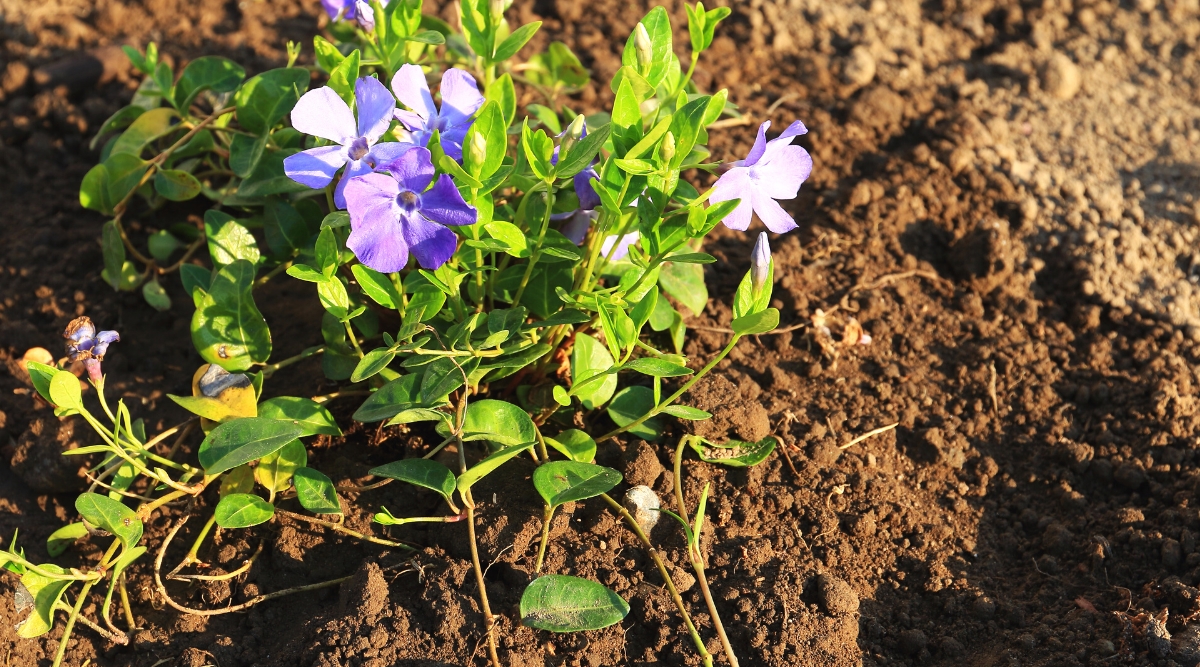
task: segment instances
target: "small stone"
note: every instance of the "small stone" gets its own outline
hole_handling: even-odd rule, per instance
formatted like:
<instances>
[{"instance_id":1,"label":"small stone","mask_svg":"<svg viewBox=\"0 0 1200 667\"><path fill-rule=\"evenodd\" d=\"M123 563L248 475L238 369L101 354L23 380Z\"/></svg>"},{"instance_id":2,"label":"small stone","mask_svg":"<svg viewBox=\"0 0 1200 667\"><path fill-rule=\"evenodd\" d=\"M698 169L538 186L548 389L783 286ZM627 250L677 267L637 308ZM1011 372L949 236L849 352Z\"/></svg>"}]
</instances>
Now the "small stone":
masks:
<instances>
[{"instance_id":1,"label":"small stone","mask_svg":"<svg viewBox=\"0 0 1200 667\"><path fill-rule=\"evenodd\" d=\"M965 652L963 645L960 642L953 638L945 638L940 645L941 653L947 657L954 658L962 656Z\"/></svg>"},{"instance_id":2,"label":"small stone","mask_svg":"<svg viewBox=\"0 0 1200 667\"><path fill-rule=\"evenodd\" d=\"M658 521L660 514L657 510L661 505L660 500L653 490L647 486L642 485L632 487L626 492L623 505L633 515L635 520L644 532L649 533Z\"/></svg>"},{"instance_id":3,"label":"small stone","mask_svg":"<svg viewBox=\"0 0 1200 667\"><path fill-rule=\"evenodd\" d=\"M823 574L816 576L817 594L820 602L827 612L832 615L844 615L856 613L859 609L859 597L852 587L842 579L830 575Z\"/></svg>"},{"instance_id":4,"label":"small stone","mask_svg":"<svg viewBox=\"0 0 1200 667\"><path fill-rule=\"evenodd\" d=\"M1144 483L1146 478L1144 472L1135 465L1126 462L1118 465L1113 472L1113 480L1127 489L1132 490L1136 490Z\"/></svg>"},{"instance_id":5,"label":"small stone","mask_svg":"<svg viewBox=\"0 0 1200 667\"><path fill-rule=\"evenodd\" d=\"M1048 552L1054 554L1060 554L1066 551L1071 545L1073 537L1072 533L1063 525L1053 521L1051 524L1047 525L1043 533L1042 540L1042 546Z\"/></svg>"},{"instance_id":6,"label":"small stone","mask_svg":"<svg viewBox=\"0 0 1200 667\"><path fill-rule=\"evenodd\" d=\"M986 620L990 619L995 615L996 609L996 604L994 600L986 596L982 596L975 599L971 608L973 615L980 620Z\"/></svg>"},{"instance_id":7,"label":"small stone","mask_svg":"<svg viewBox=\"0 0 1200 667\"><path fill-rule=\"evenodd\" d=\"M1175 636L1175 651L1174 660L1183 667L1195 667L1200 664L1200 625L1189 625Z\"/></svg>"},{"instance_id":8,"label":"small stone","mask_svg":"<svg viewBox=\"0 0 1200 667\"><path fill-rule=\"evenodd\" d=\"M863 86L869 83L874 79L876 72L876 62L867 47L860 45L853 48L844 63L842 73L842 77L845 83L857 86Z\"/></svg>"},{"instance_id":9,"label":"small stone","mask_svg":"<svg viewBox=\"0 0 1200 667\"><path fill-rule=\"evenodd\" d=\"M910 629L902 632L899 638L899 648L907 655L914 656L918 654L927 647L927 639L925 634L919 629Z\"/></svg>"},{"instance_id":10,"label":"small stone","mask_svg":"<svg viewBox=\"0 0 1200 667\"><path fill-rule=\"evenodd\" d=\"M1074 97L1080 90L1082 79L1079 67L1066 54L1056 53L1047 63L1043 69L1041 80L1042 88L1053 97L1060 100L1068 100Z\"/></svg>"},{"instance_id":11,"label":"small stone","mask_svg":"<svg viewBox=\"0 0 1200 667\"><path fill-rule=\"evenodd\" d=\"M1153 616L1151 616L1147 622L1146 631L1146 643L1152 654L1160 658L1164 658L1171 653L1171 635L1167 629L1164 622Z\"/></svg>"},{"instance_id":12,"label":"small stone","mask_svg":"<svg viewBox=\"0 0 1200 667\"><path fill-rule=\"evenodd\" d=\"M1105 639L1101 639L1096 641L1092 648L1097 655L1104 657L1113 656L1116 652L1116 647L1112 641Z\"/></svg>"}]
</instances>

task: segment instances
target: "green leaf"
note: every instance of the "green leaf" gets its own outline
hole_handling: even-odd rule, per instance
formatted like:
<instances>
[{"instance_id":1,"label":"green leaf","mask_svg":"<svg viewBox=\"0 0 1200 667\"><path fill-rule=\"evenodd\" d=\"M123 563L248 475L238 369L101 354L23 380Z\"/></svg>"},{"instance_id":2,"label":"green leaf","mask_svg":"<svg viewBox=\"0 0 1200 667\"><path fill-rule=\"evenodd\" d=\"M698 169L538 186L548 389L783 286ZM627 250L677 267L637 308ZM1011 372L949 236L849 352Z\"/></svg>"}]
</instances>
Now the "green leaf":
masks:
<instances>
[{"instance_id":1,"label":"green leaf","mask_svg":"<svg viewBox=\"0 0 1200 667\"><path fill-rule=\"evenodd\" d=\"M124 128L128 126L147 110L142 107L130 104L122 108L112 115L101 125L96 134L89 143L89 149L96 150L98 144L101 139L110 132Z\"/></svg>"},{"instance_id":2,"label":"green leaf","mask_svg":"<svg viewBox=\"0 0 1200 667\"><path fill-rule=\"evenodd\" d=\"M229 165L235 175L243 179L249 177L256 169L264 153L266 146L268 135L256 137L243 134L235 134L232 138L229 150Z\"/></svg>"},{"instance_id":3,"label":"green leaf","mask_svg":"<svg viewBox=\"0 0 1200 667\"><path fill-rule=\"evenodd\" d=\"M17 624L17 635L22 638L34 638L49 632L53 625L54 608L67 588L73 581L69 579L52 579L29 569L21 576L20 584L33 600L33 610L25 620ZM40 566L42 570L55 574L62 575L68 574L66 570L56 565L47 563Z\"/></svg>"},{"instance_id":4,"label":"green leaf","mask_svg":"<svg viewBox=\"0 0 1200 667\"><path fill-rule=\"evenodd\" d=\"M494 52L488 60L494 63L505 61L513 56L531 39L541 26L542 21L535 21L524 25L514 31L497 46Z\"/></svg>"},{"instance_id":5,"label":"green leaf","mask_svg":"<svg viewBox=\"0 0 1200 667\"><path fill-rule=\"evenodd\" d=\"M704 274L702 266L698 264L685 264L667 263L662 268L659 278L659 284L665 292L677 300L694 314L699 315L704 309L708 300L708 292L704 279Z\"/></svg>"},{"instance_id":6,"label":"green leaf","mask_svg":"<svg viewBox=\"0 0 1200 667\"><path fill-rule=\"evenodd\" d=\"M220 482L219 493L220 497L240 493L250 493L253 489L255 481L254 469L248 464L244 464L233 469L220 477Z\"/></svg>"},{"instance_id":7,"label":"green leaf","mask_svg":"<svg viewBox=\"0 0 1200 667\"><path fill-rule=\"evenodd\" d=\"M302 213L284 199L272 197L268 200L264 209L264 229L268 246L274 255L282 258L291 256L307 247L312 237L312 229Z\"/></svg>"},{"instance_id":8,"label":"green leaf","mask_svg":"<svg viewBox=\"0 0 1200 667\"><path fill-rule=\"evenodd\" d=\"M228 495L221 498L214 512L215 521L220 527L228 529L245 528L261 524L270 520L274 514L274 506L256 495L248 493L241 493Z\"/></svg>"},{"instance_id":9,"label":"green leaf","mask_svg":"<svg viewBox=\"0 0 1200 667\"><path fill-rule=\"evenodd\" d=\"M510 74L504 73L486 88L485 101L495 101L498 105L502 114L503 124L505 128L512 125L516 112L516 97L514 85Z\"/></svg>"},{"instance_id":10,"label":"green leaf","mask_svg":"<svg viewBox=\"0 0 1200 667\"><path fill-rule=\"evenodd\" d=\"M402 301L399 292L387 276L362 264L354 264L351 268L353 274L364 293L381 306L390 309L396 309Z\"/></svg>"},{"instance_id":11,"label":"green leaf","mask_svg":"<svg viewBox=\"0 0 1200 667\"><path fill-rule=\"evenodd\" d=\"M731 467L749 467L759 464L768 458L774 450L778 443L775 437L769 436L755 443L750 443L732 440L722 444L718 444L697 436L690 436L687 443L704 462L715 463Z\"/></svg>"},{"instance_id":12,"label":"green leaf","mask_svg":"<svg viewBox=\"0 0 1200 667\"><path fill-rule=\"evenodd\" d=\"M192 339L195 346L205 360L219 365L231 372L247 370L256 362L264 363L270 355L272 348L270 332L265 321L255 305L251 292L256 269L247 260L239 260L221 268L213 279L208 291L204 292L191 323Z\"/></svg>"},{"instance_id":13,"label":"green leaf","mask_svg":"<svg viewBox=\"0 0 1200 667\"><path fill-rule=\"evenodd\" d=\"M590 463L595 457L597 446L593 438L583 431L576 429L569 429L552 438L548 437L544 438L547 444L572 460L584 463Z\"/></svg>"},{"instance_id":14,"label":"green leaf","mask_svg":"<svg viewBox=\"0 0 1200 667\"><path fill-rule=\"evenodd\" d=\"M537 437L536 427L528 414L521 408L508 402L492 399L483 399L470 402L463 421L462 440L467 441L486 440L503 447L513 446L535 441Z\"/></svg>"},{"instance_id":15,"label":"green leaf","mask_svg":"<svg viewBox=\"0 0 1200 667\"><path fill-rule=\"evenodd\" d=\"M418 404L421 375L415 373L403 376L384 385L374 392L353 415L354 420L366 423L381 421L392 417L404 410Z\"/></svg>"},{"instance_id":16,"label":"green leaf","mask_svg":"<svg viewBox=\"0 0 1200 667\"><path fill-rule=\"evenodd\" d=\"M37 362L31 361L27 363L27 370L35 389L42 398L51 403L54 402L50 395L50 386L53 378L59 371L55 367Z\"/></svg>"},{"instance_id":17,"label":"green leaf","mask_svg":"<svg viewBox=\"0 0 1200 667\"><path fill-rule=\"evenodd\" d=\"M535 441L523 444L504 448L490 455L477 463L458 477L456 485L461 495L469 492L470 488L481 479L495 470L502 464L535 445Z\"/></svg>"},{"instance_id":18,"label":"green leaf","mask_svg":"<svg viewBox=\"0 0 1200 667\"><path fill-rule=\"evenodd\" d=\"M446 294L437 287L430 285L420 285L414 291L405 312L407 322L422 322L430 320L442 310L446 300Z\"/></svg>"},{"instance_id":19,"label":"green leaf","mask_svg":"<svg viewBox=\"0 0 1200 667\"><path fill-rule=\"evenodd\" d=\"M108 275L114 279L109 281L115 289L118 285L114 280L121 275L126 256L125 247L115 220L111 220L104 223L102 230L102 251L104 263L104 268Z\"/></svg>"},{"instance_id":20,"label":"green leaf","mask_svg":"<svg viewBox=\"0 0 1200 667\"><path fill-rule=\"evenodd\" d=\"M173 109L164 107L147 111L139 116L116 140L110 152L110 156L125 154L136 157L140 156L141 152L149 143L170 132L178 126L179 114Z\"/></svg>"},{"instance_id":21,"label":"green leaf","mask_svg":"<svg viewBox=\"0 0 1200 667\"><path fill-rule=\"evenodd\" d=\"M260 417L251 417L232 420L218 425L206 436L198 451L199 462L208 474L219 474L243 464L255 461L282 448L290 442L300 437L304 430L300 425L285 421Z\"/></svg>"},{"instance_id":22,"label":"green leaf","mask_svg":"<svg viewBox=\"0 0 1200 667\"><path fill-rule=\"evenodd\" d=\"M664 7L654 7L640 22L646 29L652 45L652 55L650 67L645 77L651 86L655 88L664 80L675 57L672 48L672 32L669 17ZM622 65L638 68L634 35L632 33L627 40L622 56Z\"/></svg>"},{"instance_id":23,"label":"green leaf","mask_svg":"<svg viewBox=\"0 0 1200 667\"><path fill-rule=\"evenodd\" d=\"M478 112L463 142L463 168L477 180L484 180L493 175L502 165L507 146L506 126L504 112L497 101L489 99ZM483 139L486 150L482 161L477 161L471 147L477 135Z\"/></svg>"},{"instance_id":24,"label":"green leaf","mask_svg":"<svg viewBox=\"0 0 1200 667\"><path fill-rule=\"evenodd\" d=\"M88 534L86 525L82 522L75 522L66 525L56 530L48 537L46 546L48 555L54 559L64 553L79 539Z\"/></svg>"},{"instance_id":25,"label":"green leaf","mask_svg":"<svg viewBox=\"0 0 1200 667\"><path fill-rule=\"evenodd\" d=\"M590 165L608 139L612 129L611 124L607 124L594 130L572 147L565 157L560 158L556 171L556 176L560 178L572 177Z\"/></svg>"},{"instance_id":26,"label":"green leaf","mask_svg":"<svg viewBox=\"0 0 1200 667\"><path fill-rule=\"evenodd\" d=\"M571 358L571 372L573 385L612 368L615 362L613 356L606 347L589 334L581 333L576 335L574 347ZM574 395L580 399L585 409L590 410L606 403L615 393L617 386L617 378L615 374L610 374L600 381L591 383L581 390L573 391Z\"/></svg>"},{"instance_id":27,"label":"green leaf","mask_svg":"<svg viewBox=\"0 0 1200 667\"><path fill-rule=\"evenodd\" d=\"M242 127L254 134L263 135L292 110L302 93L307 90L310 74L307 69L294 67L270 70L249 79L238 91L235 97L237 108L237 118Z\"/></svg>"},{"instance_id":28,"label":"green leaf","mask_svg":"<svg viewBox=\"0 0 1200 667\"><path fill-rule=\"evenodd\" d=\"M351 382L361 382L377 374L383 370L394 360L396 353L389 348L381 347L366 353L356 366L350 378Z\"/></svg>"},{"instance_id":29,"label":"green leaf","mask_svg":"<svg viewBox=\"0 0 1200 667\"><path fill-rule=\"evenodd\" d=\"M328 86L336 92L348 105L354 102L354 91L355 83L359 76L361 59L359 50L355 49L330 71Z\"/></svg>"},{"instance_id":30,"label":"green leaf","mask_svg":"<svg viewBox=\"0 0 1200 667\"><path fill-rule=\"evenodd\" d=\"M161 230L149 236L147 240L148 247L151 255L155 259L161 262L166 262L174 252L183 245L176 237L166 230Z\"/></svg>"},{"instance_id":31,"label":"green leaf","mask_svg":"<svg viewBox=\"0 0 1200 667\"><path fill-rule=\"evenodd\" d=\"M615 396L607 411L609 416L618 426L625 427L648 413L655 407L655 403L652 390L642 386L631 386L624 389ZM651 417L638 426L629 429L630 433L648 440L655 440L661 433L661 423L657 417Z\"/></svg>"},{"instance_id":32,"label":"green leaf","mask_svg":"<svg viewBox=\"0 0 1200 667\"><path fill-rule=\"evenodd\" d=\"M209 252L214 264L219 267L231 264L238 260L244 260L252 264L257 264L261 256L256 240L248 229L228 214L211 208L204 215L205 230Z\"/></svg>"},{"instance_id":33,"label":"green leaf","mask_svg":"<svg viewBox=\"0 0 1200 667\"><path fill-rule=\"evenodd\" d=\"M334 275L323 281L317 283L317 289L320 302L324 308L340 320L344 321L349 319L350 303L349 296L340 276Z\"/></svg>"},{"instance_id":34,"label":"green leaf","mask_svg":"<svg viewBox=\"0 0 1200 667\"><path fill-rule=\"evenodd\" d=\"M711 44L713 40L715 30L719 22L728 17L731 13L731 9L727 7L718 7L705 12L702 47L701 50L707 49Z\"/></svg>"},{"instance_id":35,"label":"green leaf","mask_svg":"<svg viewBox=\"0 0 1200 667\"><path fill-rule=\"evenodd\" d=\"M614 164L623 171L629 174L636 175L648 175L656 172L656 168L653 162L645 159L614 159Z\"/></svg>"},{"instance_id":36,"label":"green leaf","mask_svg":"<svg viewBox=\"0 0 1200 667\"><path fill-rule=\"evenodd\" d=\"M681 254L672 255L667 258L667 261L678 263L708 264L717 262L716 258L706 253L679 253Z\"/></svg>"},{"instance_id":37,"label":"green leaf","mask_svg":"<svg viewBox=\"0 0 1200 667\"><path fill-rule=\"evenodd\" d=\"M601 629L619 622L629 613L629 605L616 593L596 582L568 575L545 575L533 581L523 593L520 604L521 623L525 626L558 633Z\"/></svg>"},{"instance_id":38,"label":"green leaf","mask_svg":"<svg viewBox=\"0 0 1200 667\"><path fill-rule=\"evenodd\" d=\"M405 482L437 492L453 505L451 496L456 487L455 477L451 470L439 462L425 459L404 459L370 469L369 474Z\"/></svg>"},{"instance_id":39,"label":"green leaf","mask_svg":"<svg viewBox=\"0 0 1200 667\"><path fill-rule=\"evenodd\" d=\"M341 436L342 432L329 410L312 399L300 397L283 396L269 399L258 404L258 416L277 420L292 421L303 429L301 436L321 435Z\"/></svg>"},{"instance_id":40,"label":"green leaf","mask_svg":"<svg viewBox=\"0 0 1200 667\"><path fill-rule=\"evenodd\" d=\"M182 110L188 109L197 94L206 89L210 89L217 93L226 93L234 91L245 77L245 71L241 66L226 58L215 56L203 56L192 61L185 67L175 85L173 93L176 107Z\"/></svg>"},{"instance_id":41,"label":"green leaf","mask_svg":"<svg viewBox=\"0 0 1200 667\"><path fill-rule=\"evenodd\" d=\"M630 370L654 377L675 377L691 375L694 371L686 367L657 358L647 357L640 357L632 360L623 365L622 370Z\"/></svg>"},{"instance_id":42,"label":"green leaf","mask_svg":"<svg viewBox=\"0 0 1200 667\"><path fill-rule=\"evenodd\" d=\"M242 200L249 200L272 195L311 191L308 187L290 178L285 171L284 161L287 156L296 153L294 148L284 150L265 150L253 170L240 185L237 192L237 197Z\"/></svg>"},{"instance_id":43,"label":"green leaf","mask_svg":"<svg viewBox=\"0 0 1200 667\"><path fill-rule=\"evenodd\" d=\"M495 220L484 225L489 235L507 245L506 253L514 257L521 258L529 257L530 253L528 246L528 240L525 233L518 227L512 223L500 220Z\"/></svg>"},{"instance_id":44,"label":"green leaf","mask_svg":"<svg viewBox=\"0 0 1200 667\"><path fill-rule=\"evenodd\" d=\"M774 308L768 308L759 312L734 319L731 323L731 327L736 334L743 335L751 335L765 333L773 330L779 325L780 315L778 310Z\"/></svg>"},{"instance_id":45,"label":"green leaf","mask_svg":"<svg viewBox=\"0 0 1200 667\"><path fill-rule=\"evenodd\" d=\"M420 399L422 403L431 404L441 399L465 383L466 379L478 364L478 357L456 365L456 361L448 357L441 357L426 365L421 382Z\"/></svg>"},{"instance_id":46,"label":"green leaf","mask_svg":"<svg viewBox=\"0 0 1200 667\"><path fill-rule=\"evenodd\" d=\"M574 461L555 461L542 464L533 472L532 479L535 488L549 507L553 508L565 503L587 499L606 493L622 481L622 474L613 469L589 463Z\"/></svg>"},{"instance_id":47,"label":"green leaf","mask_svg":"<svg viewBox=\"0 0 1200 667\"><path fill-rule=\"evenodd\" d=\"M165 312L170 310L171 306L171 301L169 296L159 282L155 279L152 279L143 284L142 290L143 296L147 303L160 312Z\"/></svg>"},{"instance_id":48,"label":"green leaf","mask_svg":"<svg viewBox=\"0 0 1200 667\"><path fill-rule=\"evenodd\" d=\"M74 507L87 522L116 536L127 549L136 546L143 534L143 525L135 512L122 503L106 496L94 493L84 493L77 497Z\"/></svg>"},{"instance_id":49,"label":"green leaf","mask_svg":"<svg viewBox=\"0 0 1200 667\"><path fill-rule=\"evenodd\" d=\"M694 407L679 405L671 405L663 408L662 412L681 419L694 421L705 420L711 418L712 414Z\"/></svg>"},{"instance_id":50,"label":"green leaf","mask_svg":"<svg viewBox=\"0 0 1200 667\"><path fill-rule=\"evenodd\" d=\"M445 37L439 32L435 30L424 30L404 38L408 41L429 45L440 45L445 43Z\"/></svg>"},{"instance_id":51,"label":"green leaf","mask_svg":"<svg viewBox=\"0 0 1200 667\"><path fill-rule=\"evenodd\" d=\"M333 70L345 57L337 48L337 47L322 36L318 35L314 37L314 49L316 54L317 62L320 68L327 73Z\"/></svg>"},{"instance_id":52,"label":"green leaf","mask_svg":"<svg viewBox=\"0 0 1200 667\"><path fill-rule=\"evenodd\" d=\"M55 371L49 385L48 392L52 403L60 408L82 411L82 397L79 379L69 371Z\"/></svg>"},{"instance_id":53,"label":"green leaf","mask_svg":"<svg viewBox=\"0 0 1200 667\"><path fill-rule=\"evenodd\" d=\"M302 442L297 439L288 443L275 452L262 457L254 468L254 479L272 493L277 493L287 489L296 470L307 465L307 452Z\"/></svg>"},{"instance_id":54,"label":"green leaf","mask_svg":"<svg viewBox=\"0 0 1200 667\"><path fill-rule=\"evenodd\" d=\"M326 277L332 277L340 263L340 257L339 246L336 235L331 227L322 227L314 246L314 250L317 267Z\"/></svg>"},{"instance_id":55,"label":"green leaf","mask_svg":"<svg viewBox=\"0 0 1200 667\"><path fill-rule=\"evenodd\" d=\"M206 268L185 262L180 268L180 278L185 290L189 296L193 296L195 290L199 289L205 291L209 290L212 278L212 271Z\"/></svg>"},{"instance_id":56,"label":"green leaf","mask_svg":"<svg viewBox=\"0 0 1200 667\"><path fill-rule=\"evenodd\" d=\"M342 511L335 487L331 479L322 473L311 468L303 467L295 470L293 482L296 489L297 499L304 508L316 514L341 514Z\"/></svg>"}]
</instances>

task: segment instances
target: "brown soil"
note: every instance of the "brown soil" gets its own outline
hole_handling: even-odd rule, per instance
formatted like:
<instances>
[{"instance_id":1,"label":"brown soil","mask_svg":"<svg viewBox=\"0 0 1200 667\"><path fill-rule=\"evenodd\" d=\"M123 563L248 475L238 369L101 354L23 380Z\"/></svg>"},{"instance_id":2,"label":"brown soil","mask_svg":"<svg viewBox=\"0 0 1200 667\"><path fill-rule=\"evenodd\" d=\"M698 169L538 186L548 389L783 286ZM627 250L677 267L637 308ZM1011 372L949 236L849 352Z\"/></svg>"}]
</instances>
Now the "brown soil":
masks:
<instances>
[{"instance_id":1,"label":"brown soil","mask_svg":"<svg viewBox=\"0 0 1200 667\"><path fill-rule=\"evenodd\" d=\"M696 77L705 88L726 87L752 121L804 119L817 168L793 207L802 230L776 241L776 304L793 330L743 342L690 400L728 411L705 435L756 438L773 431L788 453L744 472L685 462L686 495L694 504L704 481L715 485L704 546L719 610L745 665L1194 665L1200 662L1200 626L1188 625L1200 609L1196 454L1200 441L1197 225L1200 221L1199 8L1194 0L1044 0L755 1L737 4ZM72 468L49 462L81 434L36 404L16 362L29 347L57 348L65 322L82 312L123 335L106 365L118 391L154 428L183 418L163 394L185 392L198 359L186 335L190 304L157 315L135 296L113 294L99 279L98 217L78 208L76 186L96 157L86 146L97 125L130 96L130 76L108 45L156 39L177 62L211 51L236 58L252 71L279 65L287 38L308 44L321 10L312 2L49 0L37 3L2 2L0 157L5 208L0 229L0 352L10 373L0 375L0 440L13 467L0 468L0 534L18 530L29 555L43 558L45 536L73 516ZM215 568L235 569L261 542L265 553L231 585L171 589L187 605L216 608L281 588L354 574L348 584L209 619L175 613L155 594L148 561L133 567L131 586L139 629L132 647L113 647L86 629L77 629L67 653L69 665L367 666L484 664L480 616L462 525L395 529L392 536L428 546L413 560L284 519L255 530L223 533L201 553ZM526 462L510 464L484 482L481 545L506 665L697 664L657 572L629 533L598 502L581 503L555 520L546 570L600 579L632 602L626 622L598 632L556 636L518 626L516 604L530 578L541 516ZM563 39L604 82L617 69L619 42L646 8L601 0L518 3L513 16L545 21L537 43ZM707 248L721 260L708 275L714 298L696 321L687 352L701 360L724 344L731 295L749 253L748 237L724 232ZM369 467L427 446L418 433L361 429L312 448L316 464L340 480L360 479ZM282 357L316 341L309 290L279 279L261 299ZM658 445L632 440L602 448L597 460L668 497L673 433ZM431 494L393 486L346 499L349 525L368 531L370 512L381 504L413 515L436 508ZM11 605L0 606L0 651L10 665L48 665L62 624L43 641L19 640ZM679 567L676 578L714 655L721 652L691 573ZM315 365L298 365L272 382L292 394L326 392ZM744 155L754 135L749 125L713 132L713 152L724 160ZM683 564L681 536L663 521L651 534L672 562ZM192 211L183 208L140 219L140 234ZM166 555L177 563L201 521L197 517ZM148 525L149 546L156 551L174 515ZM578 107L600 106L608 89L597 84L580 95ZM96 546L84 544L61 558L63 564L96 558ZM871 336L869 345L848 345L851 317ZM895 423L896 428L843 449L855 436ZM334 411L345 425L354 406L341 402ZM682 6L670 4L676 27L684 27Z\"/></svg>"}]
</instances>

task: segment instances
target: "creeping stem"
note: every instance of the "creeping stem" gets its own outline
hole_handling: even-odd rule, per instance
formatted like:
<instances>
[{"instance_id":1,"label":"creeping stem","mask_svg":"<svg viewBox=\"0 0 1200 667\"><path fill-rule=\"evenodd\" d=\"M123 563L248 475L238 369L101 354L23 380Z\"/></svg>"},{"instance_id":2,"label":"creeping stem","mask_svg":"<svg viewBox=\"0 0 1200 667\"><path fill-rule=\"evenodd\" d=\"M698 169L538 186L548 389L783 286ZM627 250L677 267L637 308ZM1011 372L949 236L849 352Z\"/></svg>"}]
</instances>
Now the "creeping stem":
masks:
<instances>
[{"instance_id":1,"label":"creeping stem","mask_svg":"<svg viewBox=\"0 0 1200 667\"><path fill-rule=\"evenodd\" d=\"M543 522L541 540L535 566L535 574L540 573L542 566L549 536L549 531L550 525L554 512L554 506L546 505L544 509Z\"/></svg>"},{"instance_id":2,"label":"creeping stem","mask_svg":"<svg viewBox=\"0 0 1200 667\"><path fill-rule=\"evenodd\" d=\"M683 619L705 667L712 667L713 663L712 657L707 650L666 567L665 563L641 527L627 509L607 494L600 495L614 512L618 513L639 540L656 565Z\"/></svg>"},{"instance_id":3,"label":"creeping stem","mask_svg":"<svg viewBox=\"0 0 1200 667\"><path fill-rule=\"evenodd\" d=\"M82 588L79 593L69 615L63 634L62 638L59 643L52 667L60 667L68 644L68 640L72 632L76 620L80 617L83 604L95 582L89 581L84 583Z\"/></svg>"},{"instance_id":4,"label":"creeping stem","mask_svg":"<svg viewBox=\"0 0 1200 667\"><path fill-rule=\"evenodd\" d=\"M545 210L536 244L532 250L522 279L512 303L519 304L532 275L535 266L540 257L541 249L549 223L552 210L555 200L554 196L551 192L547 191L542 194Z\"/></svg>"},{"instance_id":5,"label":"creeping stem","mask_svg":"<svg viewBox=\"0 0 1200 667\"><path fill-rule=\"evenodd\" d=\"M738 667L739 663L727 635L717 610L706 578L703 555L700 550L700 533L694 535L693 543L688 545L689 559L695 572L712 619L714 627L720 639L723 649L730 664L734 667ZM690 523L683 497L681 467L682 458L687 439L682 437L677 447L674 460L674 490L679 514L686 525Z\"/></svg>"}]
</instances>

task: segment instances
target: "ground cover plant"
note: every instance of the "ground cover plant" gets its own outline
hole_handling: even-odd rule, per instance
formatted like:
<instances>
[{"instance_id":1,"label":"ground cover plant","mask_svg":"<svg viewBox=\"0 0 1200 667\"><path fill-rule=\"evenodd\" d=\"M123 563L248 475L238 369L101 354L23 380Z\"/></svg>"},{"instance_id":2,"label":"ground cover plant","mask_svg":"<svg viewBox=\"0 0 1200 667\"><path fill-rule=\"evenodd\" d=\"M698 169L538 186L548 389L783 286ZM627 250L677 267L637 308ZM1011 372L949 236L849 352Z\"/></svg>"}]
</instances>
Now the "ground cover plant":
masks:
<instances>
[{"instance_id":1,"label":"ground cover plant","mask_svg":"<svg viewBox=\"0 0 1200 667\"><path fill-rule=\"evenodd\" d=\"M301 46L288 44L289 65L249 77L233 60L198 57L176 74L153 45L125 52L144 78L132 103L103 123L101 162L82 179L80 204L110 216L103 229L103 277L115 290L140 291L148 305L167 310L177 287L195 306L190 336L205 364L195 370L191 395L169 397L195 417L152 435L123 399L109 402L103 360L121 336L79 316L66 331L68 362L82 362L96 399L86 401L75 373L36 361L26 364L33 385L59 416L81 415L101 442L68 453L101 457L75 507L82 519L53 533L46 546L53 556L91 532L114 537L97 568L69 569L28 560L15 540L0 558L20 579L18 606L32 610L18 632L32 638L50 631L57 611L67 612L66 629L53 664L60 664L76 622L121 645L136 626L122 573L145 552L142 526L161 508L215 490L219 499L182 562L165 572L164 554L191 514L176 520L153 558L156 589L168 605L187 615L229 614L281 596L337 585L342 578L265 593L221 609L192 609L172 599L166 581L227 581L247 571L259 552L230 574L204 575L198 553L212 529L243 530L283 515L399 551L413 546L346 527L340 491L367 492L397 480L441 495L449 514L417 517L380 507L374 518L381 528L416 523L466 523L490 660L501 665L477 541L475 484L518 455L537 462L531 481L546 503L536 571L540 571L556 507L598 497L635 532L663 579L702 662L714 661L647 530L661 511L679 522L725 659L738 664L705 578L703 535L708 488L702 493L692 521L684 501L681 461L689 446L703 461L735 467L755 466L772 454L777 440L712 442L694 434L679 442L675 456L676 511L661 509L653 490L635 485L620 503L607 494L623 480L619 471L592 463L598 449L625 432L652 441L662 437L665 417L702 422L714 414L678 401L730 354L741 338L774 331L781 317L771 303L774 273L767 232L760 232L733 300L729 342L709 359L686 358L683 308L698 313L706 304L703 241L718 225L745 232L755 214L775 234L797 227L776 200L794 199L813 168L808 152L791 141L808 130L797 120L769 141L764 121L746 158L724 165L707 151L707 127L736 111L723 90L708 95L691 78L728 8L688 7L689 65L682 67L665 10L649 11L625 42L621 67L608 85L616 98L611 111L586 117L565 106L560 96L587 83L587 72L564 44L556 42L522 65L510 62L540 25L509 26L504 2L462 2L460 32L421 11L420 1L323 3L335 22L313 42L322 85L310 87L313 71L295 65ZM326 402L357 399L356 422L427 427L442 440L423 457L402 459L371 469L378 482L342 488L309 464L304 438L343 434ZM603 584L565 574L544 574L527 585L519 605L523 625L556 633L602 628L624 619L629 603ZM255 303L255 288L286 276L313 285L325 315L309 324L325 343L284 359L274 359L271 330ZM201 225L176 224L136 246L122 223L130 208L206 199ZM337 390L324 395L260 397L276 372L316 355ZM545 101L518 118L516 86L536 90ZM194 462L177 455L180 441L197 428L204 434ZM80 613L96 585L107 588L96 622ZM703 193L684 176L720 172ZM457 460L448 466L437 455L451 446ZM126 629L111 617L119 604ZM304 513L278 507L294 500Z\"/></svg>"}]
</instances>

